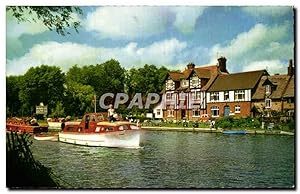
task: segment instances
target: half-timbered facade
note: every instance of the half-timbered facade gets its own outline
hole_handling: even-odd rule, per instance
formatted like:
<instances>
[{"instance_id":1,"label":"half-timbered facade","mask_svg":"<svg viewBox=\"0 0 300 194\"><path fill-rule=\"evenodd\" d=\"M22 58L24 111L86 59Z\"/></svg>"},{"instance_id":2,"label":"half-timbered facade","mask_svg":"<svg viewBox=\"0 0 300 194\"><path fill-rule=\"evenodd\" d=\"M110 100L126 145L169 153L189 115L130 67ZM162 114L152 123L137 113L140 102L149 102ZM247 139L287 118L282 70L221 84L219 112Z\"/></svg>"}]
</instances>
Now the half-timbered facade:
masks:
<instances>
[{"instance_id":1,"label":"half-timbered facade","mask_svg":"<svg viewBox=\"0 0 300 194\"><path fill-rule=\"evenodd\" d=\"M187 68L182 72L169 72L165 80L165 88L162 96L163 118L167 119L178 120L184 119L191 120L198 120L202 114L207 114L206 96L206 92L210 85L216 79L217 75L228 74L228 72L226 69L226 57L222 57L218 59L218 65L208 65L200 67L195 67L195 65L191 63L187 65Z\"/></svg>"}]
</instances>

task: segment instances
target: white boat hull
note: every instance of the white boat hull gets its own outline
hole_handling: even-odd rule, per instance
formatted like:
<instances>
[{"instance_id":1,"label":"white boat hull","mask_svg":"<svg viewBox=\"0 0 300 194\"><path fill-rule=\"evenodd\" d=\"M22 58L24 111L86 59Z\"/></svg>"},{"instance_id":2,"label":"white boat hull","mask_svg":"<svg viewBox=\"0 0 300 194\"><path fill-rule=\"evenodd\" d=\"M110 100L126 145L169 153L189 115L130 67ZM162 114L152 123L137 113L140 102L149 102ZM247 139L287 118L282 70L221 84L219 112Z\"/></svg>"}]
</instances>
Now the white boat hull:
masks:
<instances>
[{"instance_id":1,"label":"white boat hull","mask_svg":"<svg viewBox=\"0 0 300 194\"><path fill-rule=\"evenodd\" d=\"M60 132L59 135L59 141L62 142L74 144L79 145L89 146L110 147L134 148L139 148L140 146L140 130L123 130L125 131L120 131L101 133L90 133L68 132Z\"/></svg>"},{"instance_id":2,"label":"white boat hull","mask_svg":"<svg viewBox=\"0 0 300 194\"><path fill-rule=\"evenodd\" d=\"M36 136L35 134L34 138L35 140L42 141L58 141L58 136L57 135L49 136Z\"/></svg>"}]
</instances>

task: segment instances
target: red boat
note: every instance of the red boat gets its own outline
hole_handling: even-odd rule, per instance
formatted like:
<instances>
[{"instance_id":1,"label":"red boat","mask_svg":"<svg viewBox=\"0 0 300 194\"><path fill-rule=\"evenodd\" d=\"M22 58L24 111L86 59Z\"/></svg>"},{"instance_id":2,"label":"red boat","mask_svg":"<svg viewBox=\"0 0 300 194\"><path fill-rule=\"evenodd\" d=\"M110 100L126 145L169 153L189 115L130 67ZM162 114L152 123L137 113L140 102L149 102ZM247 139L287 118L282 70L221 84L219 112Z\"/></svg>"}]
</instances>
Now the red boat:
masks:
<instances>
[{"instance_id":1,"label":"red boat","mask_svg":"<svg viewBox=\"0 0 300 194\"><path fill-rule=\"evenodd\" d=\"M140 140L140 128L134 123L126 121L120 121L110 122L105 119L107 117L102 113L87 113L83 118L81 122L67 122L63 131L59 133L59 141L62 142L80 145L91 146L117 147L134 148L139 148Z\"/></svg>"},{"instance_id":2,"label":"red boat","mask_svg":"<svg viewBox=\"0 0 300 194\"><path fill-rule=\"evenodd\" d=\"M6 122L6 130L9 131L17 132L32 133L36 133L47 132L48 130L48 126L39 126L37 122L33 123L30 123L30 122L23 119L17 118L8 118Z\"/></svg>"}]
</instances>

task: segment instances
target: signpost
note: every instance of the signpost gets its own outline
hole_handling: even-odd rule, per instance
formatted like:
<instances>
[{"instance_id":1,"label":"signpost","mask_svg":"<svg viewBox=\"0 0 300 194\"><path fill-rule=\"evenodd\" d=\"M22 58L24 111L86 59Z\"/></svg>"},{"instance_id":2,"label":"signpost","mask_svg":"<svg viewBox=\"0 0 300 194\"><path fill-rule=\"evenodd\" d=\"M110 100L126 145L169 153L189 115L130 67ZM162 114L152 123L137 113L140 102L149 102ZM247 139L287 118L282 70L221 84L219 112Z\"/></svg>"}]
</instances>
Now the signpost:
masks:
<instances>
[{"instance_id":1,"label":"signpost","mask_svg":"<svg viewBox=\"0 0 300 194\"><path fill-rule=\"evenodd\" d=\"M41 104L38 106L36 106L36 114L38 114L47 115L48 111L48 109L46 105L45 107L43 103L39 103Z\"/></svg>"}]
</instances>

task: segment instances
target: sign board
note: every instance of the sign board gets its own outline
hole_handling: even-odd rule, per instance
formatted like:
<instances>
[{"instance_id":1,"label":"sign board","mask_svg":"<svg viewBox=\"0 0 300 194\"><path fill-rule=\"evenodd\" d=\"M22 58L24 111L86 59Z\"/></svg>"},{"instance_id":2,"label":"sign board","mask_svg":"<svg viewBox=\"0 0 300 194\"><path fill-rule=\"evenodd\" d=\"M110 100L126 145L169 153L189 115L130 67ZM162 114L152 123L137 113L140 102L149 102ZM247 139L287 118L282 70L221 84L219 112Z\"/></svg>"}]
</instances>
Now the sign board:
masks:
<instances>
[{"instance_id":1,"label":"sign board","mask_svg":"<svg viewBox=\"0 0 300 194\"><path fill-rule=\"evenodd\" d=\"M46 115L48 111L47 106L36 106L36 114L41 114Z\"/></svg>"}]
</instances>

